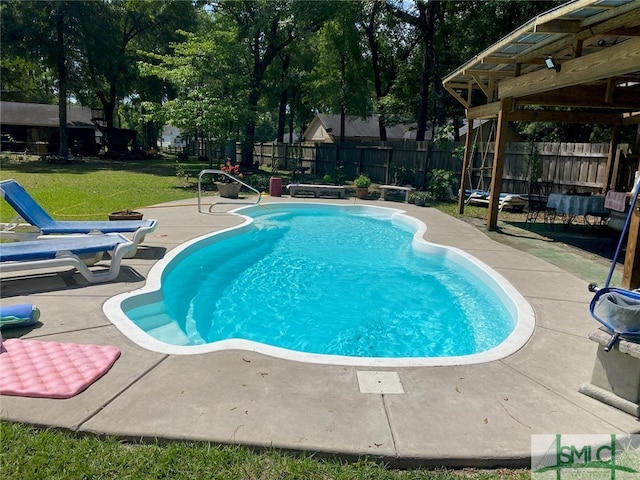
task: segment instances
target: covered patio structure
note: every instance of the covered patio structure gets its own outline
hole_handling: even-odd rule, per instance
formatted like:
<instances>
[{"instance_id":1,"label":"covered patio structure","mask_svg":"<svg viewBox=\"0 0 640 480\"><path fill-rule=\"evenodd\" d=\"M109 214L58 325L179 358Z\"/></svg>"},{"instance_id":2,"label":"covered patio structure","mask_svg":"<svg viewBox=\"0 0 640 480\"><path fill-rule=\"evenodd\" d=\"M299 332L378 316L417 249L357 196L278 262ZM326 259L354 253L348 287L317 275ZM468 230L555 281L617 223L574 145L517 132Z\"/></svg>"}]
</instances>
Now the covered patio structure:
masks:
<instances>
[{"instance_id":1,"label":"covered patio structure","mask_svg":"<svg viewBox=\"0 0 640 480\"><path fill-rule=\"evenodd\" d=\"M497 119L487 224L488 229L496 229L505 154L507 125L509 121L599 124L613 126L608 160L605 169L603 187L605 191L615 186L619 159L616 155L619 129L622 125L640 124L640 0L575 0L538 16L472 58L442 81L446 90L465 107L468 122ZM636 288L640 286L640 252L636 251L640 226L640 216L633 215L630 225L623 277L623 288ZM462 172L467 171L472 147L470 134L466 140ZM464 211L464 195L459 196L459 213ZM460 188L461 193L468 187L463 173Z\"/></svg>"}]
</instances>

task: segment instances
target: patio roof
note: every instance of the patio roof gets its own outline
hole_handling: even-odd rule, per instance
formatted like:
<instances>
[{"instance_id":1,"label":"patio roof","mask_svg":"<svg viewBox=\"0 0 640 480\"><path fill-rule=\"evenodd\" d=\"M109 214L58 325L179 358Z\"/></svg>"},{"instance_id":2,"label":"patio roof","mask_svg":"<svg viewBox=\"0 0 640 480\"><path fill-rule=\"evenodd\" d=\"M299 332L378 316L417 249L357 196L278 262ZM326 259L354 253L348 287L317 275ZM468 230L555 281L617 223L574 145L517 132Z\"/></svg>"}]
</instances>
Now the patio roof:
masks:
<instances>
[{"instance_id":1,"label":"patio roof","mask_svg":"<svg viewBox=\"0 0 640 480\"><path fill-rule=\"evenodd\" d=\"M491 230L497 227L499 197L506 151L506 133L509 121L606 124L614 126L604 176L604 191L610 188L611 180L618 169L617 138L620 125L640 123L640 0L574 0L536 17L474 57L444 79L443 86L465 107L467 120L496 118L497 122L487 226ZM626 289L640 287L640 250L636 252L640 236L640 221L634 215L629 230L623 285ZM467 136L462 172L469 168L472 144ZM459 189L464 192L466 177L463 173ZM458 209L462 214L465 202L461 195Z\"/></svg>"},{"instance_id":2,"label":"patio roof","mask_svg":"<svg viewBox=\"0 0 640 480\"><path fill-rule=\"evenodd\" d=\"M499 110L499 99L511 98L513 113L508 120L530 121L534 120L618 124L640 122L640 98L640 0L575 0L536 17L472 58L443 80L444 87L467 109L467 118L496 118ZM556 107L578 108L579 115L568 115ZM550 68L544 62L550 58L560 69ZM529 106L543 107L532 112Z\"/></svg>"}]
</instances>

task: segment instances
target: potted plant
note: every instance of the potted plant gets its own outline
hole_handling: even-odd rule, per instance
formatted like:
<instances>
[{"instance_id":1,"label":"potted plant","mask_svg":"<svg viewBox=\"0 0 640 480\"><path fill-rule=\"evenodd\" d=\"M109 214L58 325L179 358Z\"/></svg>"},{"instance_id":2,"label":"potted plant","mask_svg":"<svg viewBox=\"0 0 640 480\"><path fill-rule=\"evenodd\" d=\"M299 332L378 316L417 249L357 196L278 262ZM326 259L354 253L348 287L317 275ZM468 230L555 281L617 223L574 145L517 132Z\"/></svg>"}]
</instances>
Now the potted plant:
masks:
<instances>
[{"instance_id":1,"label":"potted plant","mask_svg":"<svg viewBox=\"0 0 640 480\"><path fill-rule=\"evenodd\" d=\"M417 206L428 206L429 202L433 200L433 196L428 192L415 192L410 195L410 203L413 203ZM411 197L414 200L411 202Z\"/></svg>"},{"instance_id":2,"label":"potted plant","mask_svg":"<svg viewBox=\"0 0 640 480\"><path fill-rule=\"evenodd\" d=\"M142 220L144 215L140 212L126 209L109 213L108 216L109 220L115 221L116 220Z\"/></svg>"},{"instance_id":3,"label":"potted plant","mask_svg":"<svg viewBox=\"0 0 640 480\"><path fill-rule=\"evenodd\" d=\"M371 184L371 180L367 175L361 174L354 180L354 184L357 190L357 197L361 199L365 199L368 195L368 189Z\"/></svg>"},{"instance_id":4,"label":"potted plant","mask_svg":"<svg viewBox=\"0 0 640 480\"><path fill-rule=\"evenodd\" d=\"M242 185L227 175L220 175L220 180L215 182L221 196L227 198L238 198L239 193ZM226 164L220 168L220 170L229 174L240 177L244 176L239 171L239 165L232 165L230 160L227 158Z\"/></svg>"}]
</instances>

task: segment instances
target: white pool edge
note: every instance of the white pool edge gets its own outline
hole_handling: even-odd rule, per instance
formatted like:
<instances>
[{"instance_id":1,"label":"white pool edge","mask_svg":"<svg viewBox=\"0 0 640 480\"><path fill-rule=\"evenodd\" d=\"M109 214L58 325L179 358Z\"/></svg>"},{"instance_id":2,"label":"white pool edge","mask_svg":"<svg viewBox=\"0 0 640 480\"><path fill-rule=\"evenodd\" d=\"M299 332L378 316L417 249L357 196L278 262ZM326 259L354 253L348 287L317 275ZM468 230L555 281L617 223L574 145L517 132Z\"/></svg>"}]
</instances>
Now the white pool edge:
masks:
<instances>
[{"instance_id":1,"label":"white pool edge","mask_svg":"<svg viewBox=\"0 0 640 480\"><path fill-rule=\"evenodd\" d=\"M415 247L422 250L444 250L449 257L473 267L478 275L490 277L495 282L492 288L502 298L507 297L513 302L514 314L517 320L514 329L508 337L496 347L481 353L461 356L396 358L380 357L358 357L318 354L299 352L242 339L230 339L202 345L184 346L166 344L157 340L135 325L122 310L121 305L128 298L160 290L163 271L172 260L192 245L210 237L243 228L252 223L253 219L240 213L244 210L268 207L268 205L287 206L299 205L303 208L308 207L308 203L285 202L256 206L244 206L227 213L241 217L245 220L238 225L201 236L188 241L171 250L151 268L145 285L139 289L123 293L108 299L103 306L103 312L115 327L134 343L144 348L155 352L173 355L193 355L230 350L246 350L291 361L320 364L365 367L392 367L448 366L486 363L502 359L515 353L525 345L533 333L535 326L535 315L532 307L507 279L487 265L463 250L426 241L423 237L428 227L421 221L408 215L402 210L392 208L363 205L319 204L346 209L359 209L372 213L385 212L394 222L412 225L416 229L413 242Z\"/></svg>"}]
</instances>

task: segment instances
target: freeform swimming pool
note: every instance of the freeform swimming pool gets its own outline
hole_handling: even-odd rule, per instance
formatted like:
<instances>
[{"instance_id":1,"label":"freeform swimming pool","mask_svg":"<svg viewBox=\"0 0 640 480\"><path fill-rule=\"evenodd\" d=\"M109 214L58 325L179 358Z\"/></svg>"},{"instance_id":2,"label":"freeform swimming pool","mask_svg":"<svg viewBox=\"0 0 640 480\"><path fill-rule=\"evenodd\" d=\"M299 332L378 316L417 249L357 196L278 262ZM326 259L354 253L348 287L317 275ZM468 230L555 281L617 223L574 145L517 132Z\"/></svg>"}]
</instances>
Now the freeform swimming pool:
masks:
<instances>
[{"instance_id":1,"label":"freeform swimming pool","mask_svg":"<svg viewBox=\"0 0 640 480\"><path fill-rule=\"evenodd\" d=\"M365 206L285 203L240 208L231 213L244 215L245 221L237 227L196 239L174 250L153 268L144 289L110 299L105 305L105 312L116 326L140 345L159 352L185 354L240 348L303 361L361 365L433 365L475 363L503 357L518 349L530 337L534 322L531 307L505 279L466 253L423 241L426 225L396 209Z\"/></svg>"}]
</instances>

